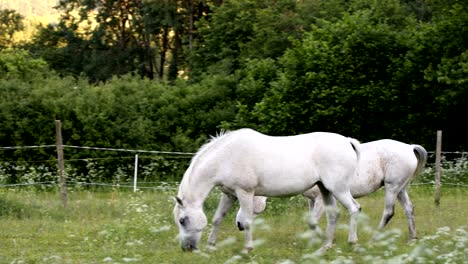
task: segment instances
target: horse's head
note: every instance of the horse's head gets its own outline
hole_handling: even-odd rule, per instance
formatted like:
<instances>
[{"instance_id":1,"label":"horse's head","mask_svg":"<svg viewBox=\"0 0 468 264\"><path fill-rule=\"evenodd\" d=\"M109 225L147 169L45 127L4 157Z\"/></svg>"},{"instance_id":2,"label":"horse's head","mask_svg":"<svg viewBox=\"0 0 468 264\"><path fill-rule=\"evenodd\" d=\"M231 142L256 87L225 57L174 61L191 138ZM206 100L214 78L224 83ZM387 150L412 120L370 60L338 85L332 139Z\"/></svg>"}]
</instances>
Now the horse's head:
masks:
<instances>
[{"instance_id":1,"label":"horse's head","mask_svg":"<svg viewBox=\"0 0 468 264\"><path fill-rule=\"evenodd\" d=\"M188 251L197 250L197 246L201 238L203 229L207 226L207 220L206 216L203 211L202 206L195 206L189 203L184 202L180 197L175 197L176 203L174 210L174 215L175 221L179 228L179 241L181 246L184 251Z\"/></svg>"}]
</instances>

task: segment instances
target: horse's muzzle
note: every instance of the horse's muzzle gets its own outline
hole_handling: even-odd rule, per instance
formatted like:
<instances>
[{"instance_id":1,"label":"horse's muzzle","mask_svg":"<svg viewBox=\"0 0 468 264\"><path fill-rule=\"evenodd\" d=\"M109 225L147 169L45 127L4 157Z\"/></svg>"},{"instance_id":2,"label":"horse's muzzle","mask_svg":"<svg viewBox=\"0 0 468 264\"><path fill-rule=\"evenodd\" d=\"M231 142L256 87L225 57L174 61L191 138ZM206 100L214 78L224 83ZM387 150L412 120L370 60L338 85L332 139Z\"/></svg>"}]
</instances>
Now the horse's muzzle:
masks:
<instances>
[{"instance_id":1,"label":"horse's muzzle","mask_svg":"<svg viewBox=\"0 0 468 264\"><path fill-rule=\"evenodd\" d=\"M195 243L191 242L186 242L181 245L182 250L185 252L190 252L198 250L198 249Z\"/></svg>"}]
</instances>

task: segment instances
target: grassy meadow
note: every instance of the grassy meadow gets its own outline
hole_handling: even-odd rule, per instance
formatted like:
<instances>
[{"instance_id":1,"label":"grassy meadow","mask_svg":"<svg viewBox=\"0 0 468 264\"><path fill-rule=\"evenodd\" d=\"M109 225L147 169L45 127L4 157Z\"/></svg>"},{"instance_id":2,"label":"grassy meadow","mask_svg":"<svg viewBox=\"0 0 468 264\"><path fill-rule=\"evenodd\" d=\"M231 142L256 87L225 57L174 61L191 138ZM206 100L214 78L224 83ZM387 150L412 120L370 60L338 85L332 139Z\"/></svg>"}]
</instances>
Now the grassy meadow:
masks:
<instances>
[{"instance_id":1,"label":"grassy meadow","mask_svg":"<svg viewBox=\"0 0 468 264\"><path fill-rule=\"evenodd\" d=\"M394 217L385 230L378 235L374 241L370 239L381 217L383 206L383 190L366 197L359 199L363 209L358 231L359 243L353 247L347 244L347 231L348 215L342 207L335 247L322 255L316 254L320 241L312 241L306 225L307 205L306 199L301 196L269 199L266 211L257 218L254 231L255 249L247 255L241 253L244 241L243 233L238 231L234 223L236 209L229 213L221 228L217 248L208 248L206 241L209 229L205 229L199 252L185 253L179 248L176 236L178 232L172 217L173 201L171 197L176 193L176 189L164 190L146 189L135 193L127 189L101 187L88 189L72 188L68 189L68 205L65 210L62 205L59 192L53 187L47 190L39 190L32 187L0 188L0 263L331 263L468 263L468 187L443 187L440 207L434 205L433 186L410 186L409 193L415 206L415 219L419 240L409 244L406 220L403 210L397 205ZM211 219L219 197L219 191L215 189L205 203L207 216ZM321 220L321 228L325 229L325 216Z\"/></svg>"}]
</instances>

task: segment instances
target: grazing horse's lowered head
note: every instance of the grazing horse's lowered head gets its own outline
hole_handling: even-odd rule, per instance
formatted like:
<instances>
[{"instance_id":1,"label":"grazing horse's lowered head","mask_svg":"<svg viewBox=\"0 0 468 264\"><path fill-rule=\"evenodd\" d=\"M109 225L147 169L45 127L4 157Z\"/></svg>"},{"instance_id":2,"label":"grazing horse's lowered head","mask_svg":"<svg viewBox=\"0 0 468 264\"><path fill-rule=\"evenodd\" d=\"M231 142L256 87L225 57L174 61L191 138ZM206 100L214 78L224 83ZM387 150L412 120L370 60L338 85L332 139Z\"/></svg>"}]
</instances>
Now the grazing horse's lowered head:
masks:
<instances>
[{"instance_id":1,"label":"grazing horse's lowered head","mask_svg":"<svg viewBox=\"0 0 468 264\"><path fill-rule=\"evenodd\" d=\"M202 230L207 226L207 220L206 216L203 211L201 206L194 206L193 204L185 203L180 197L175 197L176 203L174 210L174 217L180 231L179 236L179 241L181 246L184 251L191 251L199 249L197 246L200 240L202 235Z\"/></svg>"}]
</instances>

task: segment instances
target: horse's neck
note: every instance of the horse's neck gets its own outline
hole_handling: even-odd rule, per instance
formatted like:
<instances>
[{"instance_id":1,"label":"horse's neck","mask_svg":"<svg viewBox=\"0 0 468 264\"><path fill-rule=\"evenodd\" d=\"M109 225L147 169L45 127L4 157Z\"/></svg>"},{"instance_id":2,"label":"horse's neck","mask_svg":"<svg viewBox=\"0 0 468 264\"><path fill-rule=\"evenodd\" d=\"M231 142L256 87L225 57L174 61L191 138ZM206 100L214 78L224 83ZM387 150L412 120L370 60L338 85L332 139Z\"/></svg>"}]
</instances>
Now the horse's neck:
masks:
<instances>
[{"instance_id":1,"label":"horse's neck","mask_svg":"<svg viewBox=\"0 0 468 264\"><path fill-rule=\"evenodd\" d=\"M185 177L181 184L179 191L179 196L185 201L189 203L199 205L201 206L209 194L212 189L214 188L214 184L210 180L212 179L201 179L193 177L197 175L190 175L190 177Z\"/></svg>"},{"instance_id":2,"label":"horse's neck","mask_svg":"<svg viewBox=\"0 0 468 264\"><path fill-rule=\"evenodd\" d=\"M188 202L193 204L202 205L210 192L215 187L214 176L216 163L213 163L213 153L221 142L225 142L226 138L231 134L229 133L215 138L209 143L205 145L201 148L193 159L188 169L185 173L179 190L179 195ZM212 165L210 167L206 164Z\"/></svg>"}]
</instances>

